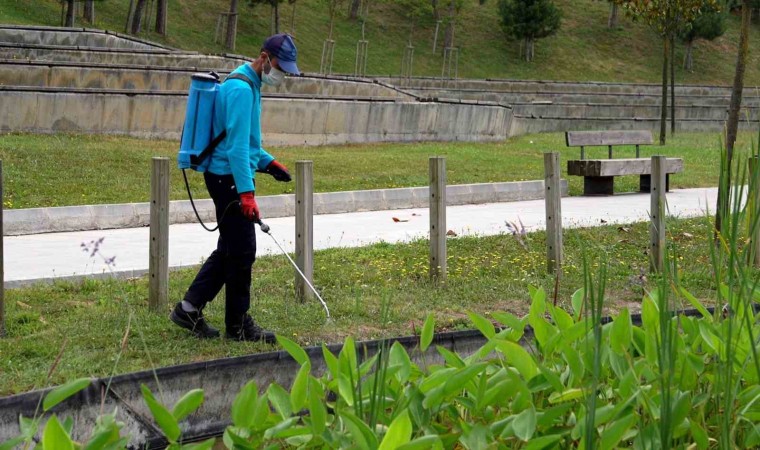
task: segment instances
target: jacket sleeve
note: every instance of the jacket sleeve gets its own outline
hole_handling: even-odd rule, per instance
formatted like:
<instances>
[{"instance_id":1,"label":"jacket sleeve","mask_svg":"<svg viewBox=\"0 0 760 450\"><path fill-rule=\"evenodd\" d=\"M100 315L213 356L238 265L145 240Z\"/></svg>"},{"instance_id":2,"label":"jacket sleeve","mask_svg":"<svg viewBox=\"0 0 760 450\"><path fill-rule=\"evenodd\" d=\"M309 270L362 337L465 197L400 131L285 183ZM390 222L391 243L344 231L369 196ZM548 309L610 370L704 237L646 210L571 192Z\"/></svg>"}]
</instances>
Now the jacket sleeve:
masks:
<instances>
[{"instance_id":1,"label":"jacket sleeve","mask_svg":"<svg viewBox=\"0 0 760 450\"><path fill-rule=\"evenodd\" d=\"M226 121L225 126L227 133L228 146L227 155L238 194L255 190L252 177L250 151L249 146L253 95L250 88L244 82L232 81L234 82L227 94L225 110Z\"/></svg>"},{"instance_id":2,"label":"jacket sleeve","mask_svg":"<svg viewBox=\"0 0 760 450\"><path fill-rule=\"evenodd\" d=\"M269 165L275 158L264 149L262 148L258 150L259 152L259 159L257 165L257 171L265 171Z\"/></svg>"}]
</instances>

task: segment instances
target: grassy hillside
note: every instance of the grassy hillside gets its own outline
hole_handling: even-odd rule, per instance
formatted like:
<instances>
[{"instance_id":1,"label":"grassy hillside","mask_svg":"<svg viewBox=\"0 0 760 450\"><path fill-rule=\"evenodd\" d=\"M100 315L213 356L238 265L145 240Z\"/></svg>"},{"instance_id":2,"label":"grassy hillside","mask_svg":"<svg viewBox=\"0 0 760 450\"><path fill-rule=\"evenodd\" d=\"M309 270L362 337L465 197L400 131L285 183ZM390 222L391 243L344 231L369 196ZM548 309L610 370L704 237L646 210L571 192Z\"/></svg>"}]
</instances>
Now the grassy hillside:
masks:
<instances>
[{"instance_id":1,"label":"grassy hillside","mask_svg":"<svg viewBox=\"0 0 760 450\"><path fill-rule=\"evenodd\" d=\"M621 17L619 28L611 30L606 29L608 3L595 0L556 0L563 13L562 28L557 35L537 42L535 62L527 63L519 59L519 43L507 41L499 26L497 0L488 0L481 6L477 0L466 0L455 34L460 51L459 77L655 82L660 79L661 42L645 25ZM230 0L170 0L169 37L165 39L147 31L140 36L177 47L208 52L222 52L221 46L213 42L218 13L228 10ZM369 42L368 73L381 75L398 74L409 29L397 7L384 0L372 2L365 35ZM287 4L281 8L281 31L292 31L297 38L302 69L311 72L318 72L323 41L328 33L328 14L324 0L298 0L293 21L293 7ZM695 71L690 74L678 68L677 82L694 83L728 84L732 82L738 36L739 17L731 17L728 33L714 42L698 42L694 52ZM59 25L62 9L57 0L0 0L0 23ZM240 0L240 17L237 53L254 55L271 29L271 8L262 5L250 7L247 0ZM347 19L347 4L341 10L336 26L335 71L345 73L353 72L356 42L361 36L361 24ZM414 75L435 76L441 73L442 54L431 52L435 25L431 22L416 29ZM129 2L125 0L103 0L97 3L95 27L123 31ZM760 85L760 26L756 22L752 27L749 62L746 81L748 86ZM680 66L683 56L683 45L679 45L677 56ZM80 18L77 26L87 25Z\"/></svg>"}]
</instances>

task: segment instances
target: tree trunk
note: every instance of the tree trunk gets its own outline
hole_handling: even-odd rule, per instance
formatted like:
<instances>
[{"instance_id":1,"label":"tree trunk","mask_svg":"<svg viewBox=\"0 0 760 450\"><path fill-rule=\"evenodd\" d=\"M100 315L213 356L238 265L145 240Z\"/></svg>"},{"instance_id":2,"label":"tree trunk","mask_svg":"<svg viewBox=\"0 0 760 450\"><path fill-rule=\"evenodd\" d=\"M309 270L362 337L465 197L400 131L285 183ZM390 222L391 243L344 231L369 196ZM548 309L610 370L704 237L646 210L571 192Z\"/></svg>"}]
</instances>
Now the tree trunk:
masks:
<instances>
[{"instance_id":1,"label":"tree trunk","mask_svg":"<svg viewBox=\"0 0 760 450\"><path fill-rule=\"evenodd\" d=\"M130 0L128 10L127 16L127 20L125 26L124 32L127 33L130 31L131 27L132 16L133 12L134 0Z\"/></svg>"},{"instance_id":2,"label":"tree trunk","mask_svg":"<svg viewBox=\"0 0 760 450\"><path fill-rule=\"evenodd\" d=\"M450 0L448 11L448 19L445 30L444 35L444 41L443 46L444 52L446 48L453 47L454 43L454 28L456 12L455 7L455 0Z\"/></svg>"},{"instance_id":3,"label":"tree trunk","mask_svg":"<svg viewBox=\"0 0 760 450\"><path fill-rule=\"evenodd\" d=\"M667 121L668 88L668 78L669 40L667 36L663 36L663 57L662 80L662 93L661 114L660 135L659 139L660 145L665 145L666 141Z\"/></svg>"},{"instance_id":4,"label":"tree trunk","mask_svg":"<svg viewBox=\"0 0 760 450\"><path fill-rule=\"evenodd\" d=\"M351 4L350 5L349 18L352 20L356 20L358 17L358 15L362 1L363 0L352 0Z\"/></svg>"},{"instance_id":5,"label":"tree trunk","mask_svg":"<svg viewBox=\"0 0 760 450\"><path fill-rule=\"evenodd\" d=\"M534 58L534 47L535 41L534 39L530 37L526 37L525 40L525 58L526 62L532 62Z\"/></svg>"},{"instance_id":6,"label":"tree trunk","mask_svg":"<svg viewBox=\"0 0 760 450\"><path fill-rule=\"evenodd\" d=\"M94 0L87 0L84 6L84 18L92 25L95 21L95 9Z\"/></svg>"},{"instance_id":7,"label":"tree trunk","mask_svg":"<svg viewBox=\"0 0 760 450\"><path fill-rule=\"evenodd\" d=\"M613 2L614 3L611 3L610 13L608 19L608 28L612 29L613 28L617 27L618 23L618 4Z\"/></svg>"},{"instance_id":8,"label":"tree trunk","mask_svg":"<svg viewBox=\"0 0 760 450\"><path fill-rule=\"evenodd\" d=\"M143 10L147 0L137 0L136 5L133 16L132 22L131 33L137 35L141 30Z\"/></svg>"},{"instance_id":9,"label":"tree trunk","mask_svg":"<svg viewBox=\"0 0 760 450\"><path fill-rule=\"evenodd\" d=\"M671 52L670 57L671 97L671 136L675 135L676 124L676 120L675 113L676 115L675 94L675 34L671 35L670 44Z\"/></svg>"},{"instance_id":10,"label":"tree trunk","mask_svg":"<svg viewBox=\"0 0 760 450\"><path fill-rule=\"evenodd\" d=\"M684 70L689 71L691 71L693 68L692 49L693 47L693 40L691 40L686 42L686 52L684 60Z\"/></svg>"},{"instance_id":11,"label":"tree trunk","mask_svg":"<svg viewBox=\"0 0 760 450\"><path fill-rule=\"evenodd\" d=\"M156 16L155 31L159 34L165 36L167 35L167 27L168 5L168 0L158 0L157 7Z\"/></svg>"},{"instance_id":12,"label":"tree trunk","mask_svg":"<svg viewBox=\"0 0 760 450\"><path fill-rule=\"evenodd\" d=\"M295 27L296 9L297 1L292 3L292 8L291 23L290 30L290 34L295 36Z\"/></svg>"},{"instance_id":13,"label":"tree trunk","mask_svg":"<svg viewBox=\"0 0 760 450\"><path fill-rule=\"evenodd\" d=\"M720 192L725 188L731 190L731 169L734 147L738 132L739 116L741 106L745 71L748 52L749 40L749 32L751 15L750 0L743 0L742 7L742 14L740 38L735 74L729 110L729 114L726 132L726 149L727 169L726 181L719 185L718 202L715 224L716 233L722 232L722 219L723 213L727 210L727 206L724 201L721 201L722 197L727 197L727 193Z\"/></svg>"},{"instance_id":14,"label":"tree trunk","mask_svg":"<svg viewBox=\"0 0 760 450\"><path fill-rule=\"evenodd\" d=\"M273 34L279 34L279 28L280 30L279 21L280 21L279 14L279 2L275 2L274 7L274 29L275 33Z\"/></svg>"},{"instance_id":15,"label":"tree trunk","mask_svg":"<svg viewBox=\"0 0 760 450\"><path fill-rule=\"evenodd\" d=\"M75 7L74 0L67 0L67 6L65 23L64 27L72 27L74 26L75 14Z\"/></svg>"},{"instance_id":16,"label":"tree trunk","mask_svg":"<svg viewBox=\"0 0 760 450\"><path fill-rule=\"evenodd\" d=\"M234 51L235 47L236 34L237 22L237 12L238 0L230 0L230 8L228 16L227 30L227 34L225 42L225 47L230 50Z\"/></svg>"}]
</instances>

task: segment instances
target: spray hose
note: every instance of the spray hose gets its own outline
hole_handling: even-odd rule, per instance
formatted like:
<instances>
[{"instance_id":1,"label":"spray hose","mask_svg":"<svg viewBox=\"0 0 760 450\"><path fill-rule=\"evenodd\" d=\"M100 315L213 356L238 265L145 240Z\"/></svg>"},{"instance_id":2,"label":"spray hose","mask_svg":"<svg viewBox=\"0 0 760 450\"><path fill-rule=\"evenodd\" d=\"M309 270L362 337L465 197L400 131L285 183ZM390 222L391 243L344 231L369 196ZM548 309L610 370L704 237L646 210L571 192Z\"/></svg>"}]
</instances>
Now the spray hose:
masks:
<instances>
[{"instance_id":1,"label":"spray hose","mask_svg":"<svg viewBox=\"0 0 760 450\"><path fill-rule=\"evenodd\" d=\"M268 234L279 248L309 287L319 300L321 303L326 313L326 318L331 319L330 313L327 305L320 295L317 291L312 284L293 260L289 255L274 237L270 232L270 227L261 221L260 218L256 218L255 221L259 226L262 232Z\"/></svg>"},{"instance_id":2,"label":"spray hose","mask_svg":"<svg viewBox=\"0 0 760 450\"><path fill-rule=\"evenodd\" d=\"M191 203L192 208L196 217L198 221L201 225L206 231L212 232L216 231L219 227L219 225L223 220L230 208L234 205L239 205L239 201L233 201L229 203L223 212L222 215L217 222L217 226L213 228L207 227L202 220L196 208L190 189L186 174L185 169L182 169L183 176L188 196Z\"/></svg>"}]
</instances>

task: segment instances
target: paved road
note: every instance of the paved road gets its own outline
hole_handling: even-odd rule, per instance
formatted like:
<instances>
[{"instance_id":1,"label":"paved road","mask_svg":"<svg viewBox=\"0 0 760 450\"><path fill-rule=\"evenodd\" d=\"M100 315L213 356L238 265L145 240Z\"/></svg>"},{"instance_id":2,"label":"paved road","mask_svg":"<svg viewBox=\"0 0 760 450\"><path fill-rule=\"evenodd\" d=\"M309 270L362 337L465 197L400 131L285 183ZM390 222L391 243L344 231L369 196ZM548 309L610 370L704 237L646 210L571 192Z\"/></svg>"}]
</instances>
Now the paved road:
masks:
<instances>
[{"instance_id":1,"label":"paved road","mask_svg":"<svg viewBox=\"0 0 760 450\"><path fill-rule=\"evenodd\" d=\"M144 274L148 267L148 228L74 232L5 237L5 276L7 287L54 278L113 275L126 276ZM314 217L314 249L362 246L378 242L403 242L427 236L429 226L427 209L400 210L321 215ZM543 200L458 206L449 207L447 213L448 228L460 235L491 235L506 232L505 220L516 221L520 218L528 230L540 229L544 225L545 215ZM612 197L570 197L562 200L563 223L566 227L597 226L603 220L609 223L628 223L648 220L650 198L648 194L625 194ZM215 247L217 234L207 232L197 224L179 224L170 226L170 242L169 263L172 268L198 265ZM676 190L667 195L671 215L689 217L705 214L707 209L714 210L718 188ZM266 219L275 237L288 251L292 251L295 222L293 217ZM259 255L280 253L271 238L258 232ZM103 238L98 255L92 257L82 249L81 244ZM109 268L103 259L115 256L115 265ZM394 222L394 216L407 222Z\"/></svg>"}]
</instances>

